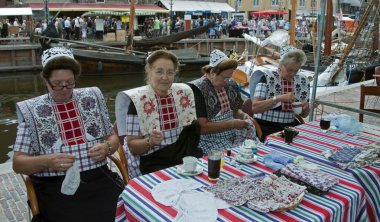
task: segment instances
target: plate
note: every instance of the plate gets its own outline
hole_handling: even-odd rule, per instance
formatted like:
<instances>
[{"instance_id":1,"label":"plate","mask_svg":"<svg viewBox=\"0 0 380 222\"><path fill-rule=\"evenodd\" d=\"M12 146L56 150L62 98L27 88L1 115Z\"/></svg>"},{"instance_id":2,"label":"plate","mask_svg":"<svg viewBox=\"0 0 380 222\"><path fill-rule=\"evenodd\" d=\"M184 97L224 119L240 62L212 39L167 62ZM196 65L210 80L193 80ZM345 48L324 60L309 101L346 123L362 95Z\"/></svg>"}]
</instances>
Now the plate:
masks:
<instances>
[{"instance_id":1,"label":"plate","mask_svg":"<svg viewBox=\"0 0 380 222\"><path fill-rule=\"evenodd\" d=\"M185 172L183 168L182 169L182 164L181 166L177 166L177 173L182 175L189 176L194 176L198 175L203 172L203 170L201 166L197 166L195 170L196 171L190 172Z\"/></svg>"},{"instance_id":2,"label":"plate","mask_svg":"<svg viewBox=\"0 0 380 222\"><path fill-rule=\"evenodd\" d=\"M252 163L256 161L257 161L257 157L258 158L255 154L254 157L250 159L242 158L238 155L235 155L235 159L240 162L245 163Z\"/></svg>"}]
</instances>

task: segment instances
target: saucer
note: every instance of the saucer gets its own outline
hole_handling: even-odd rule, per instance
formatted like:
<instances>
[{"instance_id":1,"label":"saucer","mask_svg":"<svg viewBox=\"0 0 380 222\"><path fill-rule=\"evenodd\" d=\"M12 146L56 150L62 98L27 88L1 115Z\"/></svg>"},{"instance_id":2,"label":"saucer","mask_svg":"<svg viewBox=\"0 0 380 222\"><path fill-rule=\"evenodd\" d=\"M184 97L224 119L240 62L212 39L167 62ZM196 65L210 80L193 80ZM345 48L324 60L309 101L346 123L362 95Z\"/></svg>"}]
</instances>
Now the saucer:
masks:
<instances>
[{"instance_id":1,"label":"saucer","mask_svg":"<svg viewBox=\"0 0 380 222\"><path fill-rule=\"evenodd\" d=\"M242 158L238 155L235 155L235 160L236 160L243 163L252 163L256 161L257 161L257 157L258 158L255 154L254 157L250 159Z\"/></svg>"},{"instance_id":2,"label":"saucer","mask_svg":"<svg viewBox=\"0 0 380 222\"><path fill-rule=\"evenodd\" d=\"M182 169L182 165L178 166L177 166L176 170L178 174L184 175L187 176L194 176L198 175L203 172L203 170L201 166L197 166L195 170L196 171L190 172L185 172L183 168Z\"/></svg>"}]
</instances>

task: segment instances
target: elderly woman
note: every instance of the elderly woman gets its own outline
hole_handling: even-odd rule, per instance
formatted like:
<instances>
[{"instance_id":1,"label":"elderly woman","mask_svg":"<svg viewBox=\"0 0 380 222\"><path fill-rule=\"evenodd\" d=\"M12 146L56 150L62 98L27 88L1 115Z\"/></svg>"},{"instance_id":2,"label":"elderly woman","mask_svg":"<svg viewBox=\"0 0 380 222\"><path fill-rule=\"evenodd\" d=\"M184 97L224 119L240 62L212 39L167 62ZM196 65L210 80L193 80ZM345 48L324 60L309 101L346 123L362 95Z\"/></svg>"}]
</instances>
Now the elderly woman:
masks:
<instances>
[{"instance_id":1,"label":"elderly woman","mask_svg":"<svg viewBox=\"0 0 380 222\"><path fill-rule=\"evenodd\" d=\"M246 139L256 139L254 126L252 124L250 116L241 110L243 102L239 91L235 82L231 81L233 71L237 66L237 61L233 59L229 59L224 53L216 49L210 55L210 63L202 68L204 75L200 78L189 83L194 92L195 98L198 121L201 126L201 137L199 146L206 155L210 149L214 149L223 150L230 149L239 145Z\"/></svg>"},{"instance_id":2,"label":"elderly woman","mask_svg":"<svg viewBox=\"0 0 380 222\"><path fill-rule=\"evenodd\" d=\"M309 110L309 97L310 85L306 77L299 72L300 67L306 62L306 54L302 51L289 46L282 49L279 66L277 70L256 71L253 75L258 76L262 75L257 84L253 89L251 86L251 93L254 92L253 99L252 108L255 118L261 127L263 133L262 140L268 135L283 130L285 126L294 126L299 123L295 120L295 114L293 110L293 102L301 102L302 108L301 116L304 117L308 116Z\"/></svg>"},{"instance_id":3,"label":"elderly woman","mask_svg":"<svg viewBox=\"0 0 380 222\"><path fill-rule=\"evenodd\" d=\"M118 148L118 138L113 132L108 115L108 111L103 97L99 89L94 87L90 88L74 89L76 82L81 70L79 63L75 60L71 51L64 48L52 48L43 52L41 60L43 67L41 76L48 90L47 94L17 103L16 107L19 123L16 141L14 147L13 168L15 172L30 175L36 191L39 206L40 214L44 221L114 221L117 198L125 186L117 174L108 169L106 159L107 155L111 155Z\"/></svg>"},{"instance_id":4,"label":"elderly woman","mask_svg":"<svg viewBox=\"0 0 380 222\"><path fill-rule=\"evenodd\" d=\"M125 140L124 148L128 162L128 170L130 178L179 164L184 156L189 156L202 157L202 151L198 148L200 126L194 122L196 115L194 97L191 88L185 84L173 84L179 65L177 57L171 52L164 50L158 50L149 55L146 62L146 72L148 85L118 93L116 100L116 114L119 136L126 135Z\"/></svg>"}]
</instances>

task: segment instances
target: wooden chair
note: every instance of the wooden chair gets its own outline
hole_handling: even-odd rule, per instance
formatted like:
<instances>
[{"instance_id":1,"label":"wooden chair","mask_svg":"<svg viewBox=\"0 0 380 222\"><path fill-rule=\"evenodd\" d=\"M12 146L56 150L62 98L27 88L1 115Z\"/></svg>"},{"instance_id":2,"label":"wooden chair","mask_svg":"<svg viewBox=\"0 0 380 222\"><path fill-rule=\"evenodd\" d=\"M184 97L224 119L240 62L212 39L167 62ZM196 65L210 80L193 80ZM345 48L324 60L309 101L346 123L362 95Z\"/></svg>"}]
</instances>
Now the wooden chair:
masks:
<instances>
[{"instance_id":1,"label":"wooden chair","mask_svg":"<svg viewBox=\"0 0 380 222\"><path fill-rule=\"evenodd\" d=\"M369 86L361 85L360 102L360 109L363 110L369 111L371 112L380 113L380 110L378 109L365 108L365 102L366 96L380 96L380 86ZM359 114L359 121L362 122L363 122L363 114Z\"/></svg>"},{"instance_id":2,"label":"wooden chair","mask_svg":"<svg viewBox=\"0 0 380 222\"><path fill-rule=\"evenodd\" d=\"M380 66L377 66L375 69L375 74L373 75L376 81L376 85L379 86L380 86Z\"/></svg>"},{"instance_id":3,"label":"wooden chair","mask_svg":"<svg viewBox=\"0 0 380 222\"><path fill-rule=\"evenodd\" d=\"M31 213L33 217L38 215L39 213L38 199L37 198L35 189L33 184L29 176L21 174L21 176L25 184L26 188L29 205L31 212ZM127 185L129 181L129 178L127 170L118 158L118 157L111 155L112 156L108 156L108 157L116 166L121 175L125 185Z\"/></svg>"},{"instance_id":4,"label":"wooden chair","mask_svg":"<svg viewBox=\"0 0 380 222\"><path fill-rule=\"evenodd\" d=\"M297 114L295 114L295 120L299 122L300 125L305 123L304 119L299 115Z\"/></svg>"},{"instance_id":5,"label":"wooden chair","mask_svg":"<svg viewBox=\"0 0 380 222\"><path fill-rule=\"evenodd\" d=\"M250 116L253 117L252 107L252 103L251 99L248 98L243 102L242 111L246 113ZM252 122L256 129L256 134L259 139L262 137L262 130L260 126L256 120L254 118Z\"/></svg>"}]
</instances>

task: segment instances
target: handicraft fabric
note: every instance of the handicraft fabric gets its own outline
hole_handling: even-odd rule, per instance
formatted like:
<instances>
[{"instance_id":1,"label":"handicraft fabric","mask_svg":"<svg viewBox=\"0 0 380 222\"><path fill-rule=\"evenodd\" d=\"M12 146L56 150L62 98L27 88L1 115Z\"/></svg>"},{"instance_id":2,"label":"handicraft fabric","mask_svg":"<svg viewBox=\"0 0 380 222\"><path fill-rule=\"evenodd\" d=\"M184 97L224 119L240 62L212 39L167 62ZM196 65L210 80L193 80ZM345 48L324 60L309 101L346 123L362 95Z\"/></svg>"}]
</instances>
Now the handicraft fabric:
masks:
<instances>
[{"instance_id":1,"label":"handicraft fabric","mask_svg":"<svg viewBox=\"0 0 380 222\"><path fill-rule=\"evenodd\" d=\"M306 187L294 183L283 177L277 177L272 175L270 176L262 176L256 177L248 176L229 179L230 180L220 181L214 185L206 188L206 190L212 193L217 197L226 201L230 204L236 206L240 206L245 204L250 208L257 211L266 213L271 211L284 210L290 207L294 207L302 201L302 198L306 191Z\"/></svg>"},{"instance_id":2,"label":"handicraft fabric","mask_svg":"<svg viewBox=\"0 0 380 222\"><path fill-rule=\"evenodd\" d=\"M360 167L364 167L374 165L380 166L380 141L379 141L360 147L344 147L338 150L331 150L323 153L326 158L333 162L339 167L343 169L352 169Z\"/></svg>"},{"instance_id":3,"label":"handicraft fabric","mask_svg":"<svg viewBox=\"0 0 380 222\"><path fill-rule=\"evenodd\" d=\"M339 183L339 180L337 178L322 172L314 172L305 168L302 167L296 164L289 164L280 170L281 174L294 178L304 183L303 185L307 184L320 190L324 192L326 192L334 185Z\"/></svg>"}]
</instances>

